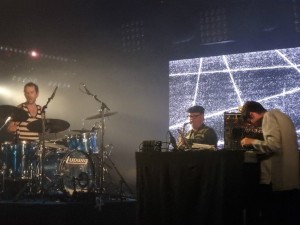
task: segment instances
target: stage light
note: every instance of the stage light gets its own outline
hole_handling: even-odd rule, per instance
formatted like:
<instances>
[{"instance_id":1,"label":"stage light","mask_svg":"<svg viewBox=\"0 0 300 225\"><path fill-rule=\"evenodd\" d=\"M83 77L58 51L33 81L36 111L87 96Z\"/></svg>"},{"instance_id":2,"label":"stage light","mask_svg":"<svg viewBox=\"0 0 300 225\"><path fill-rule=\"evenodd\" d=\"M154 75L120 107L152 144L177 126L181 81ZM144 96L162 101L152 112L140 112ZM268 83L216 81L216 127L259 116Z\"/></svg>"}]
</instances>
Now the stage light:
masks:
<instances>
[{"instance_id":1,"label":"stage light","mask_svg":"<svg viewBox=\"0 0 300 225\"><path fill-rule=\"evenodd\" d=\"M15 82L22 83L32 82L37 83L38 81L38 79L37 78L29 77L25 77L13 75L11 79L11 80Z\"/></svg>"},{"instance_id":2,"label":"stage light","mask_svg":"<svg viewBox=\"0 0 300 225\"><path fill-rule=\"evenodd\" d=\"M122 24L121 28L122 38L122 44L123 52L130 53L140 52L144 50L144 35L145 37L144 30L144 21L133 21L125 24Z\"/></svg>"},{"instance_id":3,"label":"stage light","mask_svg":"<svg viewBox=\"0 0 300 225\"><path fill-rule=\"evenodd\" d=\"M6 46L0 46L0 51L7 51L12 52L16 54L26 54L33 58L46 58L60 61L67 62L77 62L77 60L75 59L71 59L58 56L51 56L44 54L42 54L34 50L29 51L15 48L10 47Z\"/></svg>"},{"instance_id":4,"label":"stage light","mask_svg":"<svg viewBox=\"0 0 300 225\"><path fill-rule=\"evenodd\" d=\"M71 84L67 83L62 83L53 81L49 81L48 84L49 87L56 87L57 86L61 88L70 88L71 86Z\"/></svg>"},{"instance_id":5,"label":"stage light","mask_svg":"<svg viewBox=\"0 0 300 225\"><path fill-rule=\"evenodd\" d=\"M295 29L295 31L299 33L300 31L300 1L298 0L293 0L293 9Z\"/></svg>"},{"instance_id":6,"label":"stage light","mask_svg":"<svg viewBox=\"0 0 300 225\"><path fill-rule=\"evenodd\" d=\"M226 9L224 8L213 8L205 11L200 14L199 25L199 35L201 44L216 43L223 43L229 39L228 31L227 16Z\"/></svg>"},{"instance_id":7,"label":"stage light","mask_svg":"<svg viewBox=\"0 0 300 225\"><path fill-rule=\"evenodd\" d=\"M30 54L31 57L35 58L39 56L38 52L34 51L31 51Z\"/></svg>"},{"instance_id":8,"label":"stage light","mask_svg":"<svg viewBox=\"0 0 300 225\"><path fill-rule=\"evenodd\" d=\"M11 97L12 93L8 88L2 87L0 85L0 95L7 97Z\"/></svg>"}]
</instances>

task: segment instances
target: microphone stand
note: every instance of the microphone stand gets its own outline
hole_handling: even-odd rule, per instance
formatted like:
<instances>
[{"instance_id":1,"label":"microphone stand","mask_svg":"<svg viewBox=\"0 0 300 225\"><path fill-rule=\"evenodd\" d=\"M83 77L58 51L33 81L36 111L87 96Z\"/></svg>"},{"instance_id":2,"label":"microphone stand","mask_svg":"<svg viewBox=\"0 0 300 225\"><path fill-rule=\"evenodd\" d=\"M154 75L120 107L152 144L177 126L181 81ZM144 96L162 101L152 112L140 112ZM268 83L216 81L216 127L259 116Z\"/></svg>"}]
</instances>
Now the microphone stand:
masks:
<instances>
[{"instance_id":1,"label":"microphone stand","mask_svg":"<svg viewBox=\"0 0 300 225\"><path fill-rule=\"evenodd\" d=\"M98 99L96 95L93 94L89 91L84 83L81 83L83 86L85 90L86 91L80 90L88 95L93 96L94 99L101 104L101 109L99 110L101 121L101 131L100 142L101 144L98 155L100 162L99 161L100 173L100 177L99 184L95 184L97 185L98 192L100 196L97 200L100 209L101 211L101 206L103 205L102 198L102 197L104 193L104 183L103 185L104 179L104 165L103 167L104 161L104 115L105 111L110 111L110 110L105 103ZM95 181L97 180L94 177Z\"/></svg>"},{"instance_id":2,"label":"microphone stand","mask_svg":"<svg viewBox=\"0 0 300 225\"><path fill-rule=\"evenodd\" d=\"M41 198L43 199L45 194L44 181L44 168L45 150L45 141L46 123L46 110L51 100L53 100L53 99L58 88L58 86L56 86L56 87L50 98L48 98L46 105L43 106L42 109L41 113L42 117L42 148L40 161L41 165L40 164L41 176L40 184L41 186Z\"/></svg>"},{"instance_id":3,"label":"microphone stand","mask_svg":"<svg viewBox=\"0 0 300 225\"><path fill-rule=\"evenodd\" d=\"M7 125L7 123L11 121L12 117L10 116L8 117L7 118L3 125L1 126L0 131Z\"/></svg>"}]
</instances>

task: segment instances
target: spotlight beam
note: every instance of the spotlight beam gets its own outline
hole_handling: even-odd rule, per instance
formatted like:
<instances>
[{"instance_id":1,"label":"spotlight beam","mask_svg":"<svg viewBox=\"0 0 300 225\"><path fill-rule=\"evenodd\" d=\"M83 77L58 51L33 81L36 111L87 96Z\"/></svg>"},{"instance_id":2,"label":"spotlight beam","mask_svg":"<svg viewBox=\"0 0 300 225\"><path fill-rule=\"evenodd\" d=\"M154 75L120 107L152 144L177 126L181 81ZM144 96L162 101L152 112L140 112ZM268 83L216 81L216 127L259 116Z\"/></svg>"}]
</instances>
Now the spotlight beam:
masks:
<instances>
[{"instance_id":1,"label":"spotlight beam","mask_svg":"<svg viewBox=\"0 0 300 225\"><path fill-rule=\"evenodd\" d=\"M194 106L196 103L197 96L199 87L200 75L201 75L202 65L203 60L201 57L200 59L198 73L197 82L195 92L193 103Z\"/></svg>"},{"instance_id":2,"label":"spotlight beam","mask_svg":"<svg viewBox=\"0 0 300 225\"><path fill-rule=\"evenodd\" d=\"M278 50L275 50L275 52L277 52L287 63L291 65L291 67L295 69L295 71L296 69L299 74L300 72L300 71L297 67L297 65L296 65L289 60L285 55Z\"/></svg>"},{"instance_id":3,"label":"spotlight beam","mask_svg":"<svg viewBox=\"0 0 300 225\"><path fill-rule=\"evenodd\" d=\"M294 88L288 91L285 91L285 90L281 93L275 95L269 96L265 98L258 100L256 101L260 102L272 99L279 97L288 95L296 93L300 91L300 87L296 87L298 88Z\"/></svg>"},{"instance_id":4,"label":"spotlight beam","mask_svg":"<svg viewBox=\"0 0 300 225\"><path fill-rule=\"evenodd\" d=\"M231 72L238 72L251 71L268 70L280 69L287 68L294 68L300 66L300 65L291 66L287 65L279 65L281 66L276 66L258 67L249 68L237 69L231 69ZM176 73L168 75L171 77L180 76L190 76L188 75L194 76L199 74L195 72L191 72L193 73ZM202 71L202 74L206 74L223 73L228 73L227 69L225 70L216 70L206 71ZM297 70L299 71L298 68Z\"/></svg>"},{"instance_id":5,"label":"spotlight beam","mask_svg":"<svg viewBox=\"0 0 300 225\"><path fill-rule=\"evenodd\" d=\"M241 92L237 86L234 79L229 66L226 56L221 57L223 58L225 64L230 77L232 83L235 91L237 95L239 102L240 105L243 105L243 100L241 98L240 94Z\"/></svg>"}]
</instances>

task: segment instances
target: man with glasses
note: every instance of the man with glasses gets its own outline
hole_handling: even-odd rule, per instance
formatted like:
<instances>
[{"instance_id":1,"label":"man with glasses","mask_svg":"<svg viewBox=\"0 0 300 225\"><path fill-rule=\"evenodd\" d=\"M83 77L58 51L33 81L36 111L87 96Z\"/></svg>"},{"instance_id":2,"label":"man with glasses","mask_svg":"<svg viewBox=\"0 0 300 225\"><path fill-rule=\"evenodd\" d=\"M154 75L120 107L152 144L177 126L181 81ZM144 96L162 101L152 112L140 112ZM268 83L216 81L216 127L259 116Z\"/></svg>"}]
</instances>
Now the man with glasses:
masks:
<instances>
[{"instance_id":1,"label":"man with glasses","mask_svg":"<svg viewBox=\"0 0 300 225\"><path fill-rule=\"evenodd\" d=\"M295 127L292 121L287 115L276 109L274 109L267 111L260 103L253 101L247 101L243 106L241 111L244 121L252 124L255 126L261 126L264 139L260 140L251 138L244 138L240 141L242 146L250 146L254 148L260 162L261 171L260 178L260 189L257 194L258 202L257 208L261 209L263 224L294 224L293 219L289 213L293 211L293 205L297 192L294 190L299 189L300 180L299 169L299 156L297 138Z\"/></svg>"},{"instance_id":2,"label":"man with glasses","mask_svg":"<svg viewBox=\"0 0 300 225\"><path fill-rule=\"evenodd\" d=\"M188 131L187 134L183 134L184 132L182 134L186 138L179 137L179 143L178 145L179 149L183 150L191 147L193 143L204 144L213 145L217 147L218 138L214 129L204 124L204 115L205 109L201 106L196 105L191 107L187 109L188 114L189 122L191 126L191 130Z\"/></svg>"}]
</instances>

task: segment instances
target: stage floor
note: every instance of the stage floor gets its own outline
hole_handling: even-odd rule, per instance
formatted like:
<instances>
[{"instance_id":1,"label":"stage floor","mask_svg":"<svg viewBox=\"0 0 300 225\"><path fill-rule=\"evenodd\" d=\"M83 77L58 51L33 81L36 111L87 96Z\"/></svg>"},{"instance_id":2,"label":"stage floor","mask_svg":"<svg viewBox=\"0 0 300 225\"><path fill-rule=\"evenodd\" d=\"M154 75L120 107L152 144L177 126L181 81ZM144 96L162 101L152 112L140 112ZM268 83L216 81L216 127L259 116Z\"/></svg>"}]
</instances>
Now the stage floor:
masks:
<instances>
[{"instance_id":1,"label":"stage floor","mask_svg":"<svg viewBox=\"0 0 300 225\"><path fill-rule=\"evenodd\" d=\"M99 224L112 225L136 225L136 202L134 199L118 200L102 201L101 208L99 198L95 198L95 201L91 202L91 200L82 202L78 201L72 202L58 202L38 199L34 200L32 199L28 200L24 199L15 201L0 200L0 218L1 224L18 225L16 224L27 225L55 225L53 224L62 225L72 225L76 224L89 225Z\"/></svg>"},{"instance_id":2,"label":"stage floor","mask_svg":"<svg viewBox=\"0 0 300 225\"><path fill-rule=\"evenodd\" d=\"M46 186L45 192L41 194L36 183L29 183L28 180L14 180L6 179L0 190L0 223L10 225L58 225L72 225L76 224L87 225L101 224L110 225L136 225L136 202L135 197L109 189L105 189L105 192L101 194L95 191L80 191L78 190L72 194L64 189L65 192L61 191L60 186Z\"/></svg>"}]
</instances>

